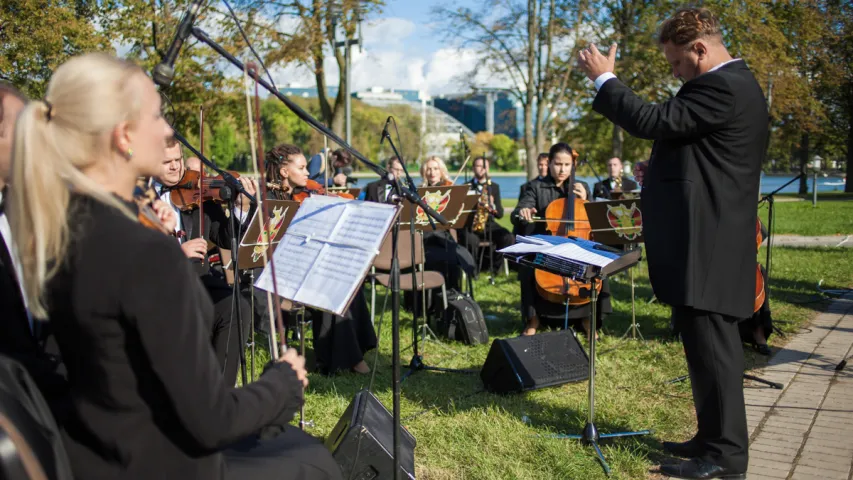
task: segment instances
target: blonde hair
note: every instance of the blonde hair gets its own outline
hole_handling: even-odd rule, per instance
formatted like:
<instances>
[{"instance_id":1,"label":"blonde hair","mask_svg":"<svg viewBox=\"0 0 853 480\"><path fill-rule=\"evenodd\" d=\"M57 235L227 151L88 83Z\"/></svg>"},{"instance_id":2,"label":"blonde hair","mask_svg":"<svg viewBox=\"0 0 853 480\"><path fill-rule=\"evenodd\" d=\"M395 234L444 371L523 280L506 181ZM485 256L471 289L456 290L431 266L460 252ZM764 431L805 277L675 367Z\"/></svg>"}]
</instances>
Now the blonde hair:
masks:
<instances>
[{"instance_id":1,"label":"blonde hair","mask_svg":"<svg viewBox=\"0 0 853 480\"><path fill-rule=\"evenodd\" d=\"M49 83L44 101L32 101L20 114L16 127L12 156L13 162L9 215L14 241L22 266L23 287L32 315L40 319L47 316L43 299L45 284L56 274L62 263L69 239L68 211L71 192L89 196L135 219L129 209L113 195L81 171L99 161L112 146L111 133L120 122L138 120L142 106L141 95L133 91L140 85L132 77L144 73L138 66L105 54L93 53L72 58L56 69Z\"/></svg>"},{"instance_id":2,"label":"blonde hair","mask_svg":"<svg viewBox=\"0 0 853 480\"><path fill-rule=\"evenodd\" d=\"M427 186L426 169L427 164L432 161L436 162L438 166L441 173L441 183L452 183L452 180L450 179L448 170L444 161L440 157L436 156L430 156L422 163L420 169L420 173L422 180L422 186Z\"/></svg>"}]
</instances>

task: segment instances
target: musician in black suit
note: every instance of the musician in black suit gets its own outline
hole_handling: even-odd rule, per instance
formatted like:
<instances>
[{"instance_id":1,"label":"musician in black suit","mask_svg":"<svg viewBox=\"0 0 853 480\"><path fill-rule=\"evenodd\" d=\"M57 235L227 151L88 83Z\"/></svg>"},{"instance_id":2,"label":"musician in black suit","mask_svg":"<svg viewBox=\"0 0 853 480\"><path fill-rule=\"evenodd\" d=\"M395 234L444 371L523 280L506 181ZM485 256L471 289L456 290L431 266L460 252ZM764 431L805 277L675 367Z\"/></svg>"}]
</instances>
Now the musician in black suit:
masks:
<instances>
[{"instance_id":1,"label":"musician in black suit","mask_svg":"<svg viewBox=\"0 0 853 480\"><path fill-rule=\"evenodd\" d=\"M378 180L367 184L364 189L365 193L364 200L374 202L380 202L384 203L391 192L392 186L390 182L385 178L381 178ZM398 157L394 156L385 161L386 169L397 178L404 179L405 172Z\"/></svg>"},{"instance_id":2,"label":"musician in black suit","mask_svg":"<svg viewBox=\"0 0 853 480\"><path fill-rule=\"evenodd\" d=\"M623 192L630 192L640 188L636 182L628 178L624 178L622 172L623 165L621 161L618 157L614 157L608 160L607 165L609 176L608 178L596 183L593 188L593 193L595 198L612 199L611 192L615 190Z\"/></svg>"},{"instance_id":3,"label":"musician in black suit","mask_svg":"<svg viewBox=\"0 0 853 480\"><path fill-rule=\"evenodd\" d=\"M469 181L470 189L475 192L482 201L483 196L488 198L482 206L479 200L474 210L468 217L464 228L456 230L460 244L466 247L476 261L479 257L479 243L483 241L490 241L491 245L487 248L499 250L515 243L514 235L495 221L504 216L504 209L502 205L500 186L489 178L489 160L484 157L476 157L472 164L473 178ZM475 218L480 210L486 219L481 231L473 231ZM495 267L502 262L500 255L494 255ZM484 260L488 260L490 251L484 254ZM478 271L482 267L478 262L477 267Z\"/></svg>"},{"instance_id":4,"label":"musician in black suit","mask_svg":"<svg viewBox=\"0 0 853 480\"><path fill-rule=\"evenodd\" d=\"M10 193L8 183L10 179L12 148L16 118L27 102L26 97L12 85L0 81L0 307L0 354L13 358L24 366L42 393L54 414L55 419L60 425L69 406L68 386L65 367L62 363L58 347L46 321L35 319L30 315L20 280L20 263L17 256L6 210Z\"/></svg>"},{"instance_id":5,"label":"musician in black suit","mask_svg":"<svg viewBox=\"0 0 853 480\"><path fill-rule=\"evenodd\" d=\"M161 200L173 208L178 218L176 229L181 248L190 261L214 304L214 315L211 319L211 340L228 384L233 385L236 381L242 349L238 327L242 325L242 339L247 339L253 317L250 304L241 295L239 299L242 322L237 321L234 310L233 288L228 284L225 278L210 268L208 263L209 253L209 242L222 251L230 251L232 238L230 221L221 205L212 201L205 201L202 208L183 210L174 205L169 188L179 183L186 170L181 144L170 140L158 176L153 178L153 185ZM255 191L253 183L241 177L246 188L251 193ZM239 202L246 210L250 208L248 202ZM203 209L203 222L200 221Z\"/></svg>"},{"instance_id":6,"label":"musician in black suit","mask_svg":"<svg viewBox=\"0 0 853 480\"><path fill-rule=\"evenodd\" d=\"M650 161L636 164L634 174L642 186L644 232L651 284L658 299L672 306L675 325L681 333L690 374L699 430L694 439L681 444L665 442L664 448L674 454L693 458L683 464L662 466L661 473L679 478L745 478L748 462L748 436L742 382L744 363L737 322L752 315L755 289L755 231L760 174L768 132L768 114L764 94L749 68L741 59L733 59L723 44L720 23L706 8L682 9L662 24L659 40L674 75L685 82L675 97L663 104L650 104L639 98L614 75L616 44L605 57L593 45L579 53L579 64L598 89L592 108L634 136L655 141Z\"/></svg>"}]
</instances>

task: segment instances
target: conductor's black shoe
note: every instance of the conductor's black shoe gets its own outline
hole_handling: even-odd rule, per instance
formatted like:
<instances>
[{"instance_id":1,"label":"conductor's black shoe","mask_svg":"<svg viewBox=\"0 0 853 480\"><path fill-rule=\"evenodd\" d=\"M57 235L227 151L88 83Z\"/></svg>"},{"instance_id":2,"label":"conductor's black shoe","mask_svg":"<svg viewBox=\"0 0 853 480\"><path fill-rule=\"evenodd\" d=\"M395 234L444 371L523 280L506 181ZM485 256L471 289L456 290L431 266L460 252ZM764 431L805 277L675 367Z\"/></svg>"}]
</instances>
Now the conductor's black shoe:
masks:
<instances>
[{"instance_id":1,"label":"conductor's black shoe","mask_svg":"<svg viewBox=\"0 0 853 480\"><path fill-rule=\"evenodd\" d=\"M674 456L688 458L697 457L701 456L704 452L698 441L692 439L685 442L677 443L679 442L671 442L665 441L661 443L664 451Z\"/></svg>"},{"instance_id":2,"label":"conductor's black shoe","mask_svg":"<svg viewBox=\"0 0 853 480\"><path fill-rule=\"evenodd\" d=\"M744 480L747 478L745 473L739 473L734 471L696 458L694 458L678 464L672 465L661 465L660 472L664 475L674 478L697 480L714 479L737 480Z\"/></svg>"}]
</instances>

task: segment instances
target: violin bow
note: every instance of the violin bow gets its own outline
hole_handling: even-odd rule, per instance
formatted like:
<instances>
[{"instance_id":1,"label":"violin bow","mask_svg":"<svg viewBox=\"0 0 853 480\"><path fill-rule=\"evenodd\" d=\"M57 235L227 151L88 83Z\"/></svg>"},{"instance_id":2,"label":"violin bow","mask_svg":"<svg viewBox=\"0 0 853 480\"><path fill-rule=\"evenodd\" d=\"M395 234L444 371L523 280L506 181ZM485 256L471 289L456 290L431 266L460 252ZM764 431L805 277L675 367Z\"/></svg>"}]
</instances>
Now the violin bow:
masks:
<instances>
[{"instance_id":1,"label":"violin bow","mask_svg":"<svg viewBox=\"0 0 853 480\"><path fill-rule=\"evenodd\" d=\"M204 166L201 165L200 170L198 191L199 197L199 238L204 239L204 204L203 199L204 177ZM200 151L203 157L204 155L204 106L200 104L199 111L200 144ZM206 263L205 259L202 263Z\"/></svg>"},{"instance_id":2,"label":"violin bow","mask_svg":"<svg viewBox=\"0 0 853 480\"><path fill-rule=\"evenodd\" d=\"M260 226L265 247L273 242L268 230L270 215L266 199L267 195L266 179L261 177L265 172L263 145L260 133L260 120L257 66L252 62L247 62L244 72L244 84L246 91L247 118L250 136L250 144L253 160L252 164L254 175L259 179L258 184L259 193L258 198L258 206L261 210ZM275 313L275 325L273 325L273 313L270 314L270 331L278 333L279 343L273 342L273 358L276 359L287 350L286 337L284 331L280 297L278 293L275 262L270 260L267 254L268 248L263 248L262 252L264 264L269 267L272 279L273 293L267 292L268 305ZM254 101L255 113L253 122L251 95L251 87L247 80L250 72L254 82L255 88Z\"/></svg>"}]
</instances>

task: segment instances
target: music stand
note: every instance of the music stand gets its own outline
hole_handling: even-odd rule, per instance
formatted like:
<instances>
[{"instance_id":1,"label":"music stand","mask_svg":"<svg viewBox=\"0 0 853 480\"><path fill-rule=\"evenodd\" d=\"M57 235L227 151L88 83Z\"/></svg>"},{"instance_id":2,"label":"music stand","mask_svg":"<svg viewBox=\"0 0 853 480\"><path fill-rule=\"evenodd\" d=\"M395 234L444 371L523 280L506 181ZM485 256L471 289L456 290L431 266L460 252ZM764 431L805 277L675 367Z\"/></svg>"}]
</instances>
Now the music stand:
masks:
<instances>
[{"instance_id":1,"label":"music stand","mask_svg":"<svg viewBox=\"0 0 853 480\"><path fill-rule=\"evenodd\" d=\"M450 219L450 226L449 228L457 230L465 228L469 218L474 211L479 198L475 191L469 189L465 198L461 209L454 219ZM468 279L467 273L463 271L463 285L467 282L470 296L474 299L473 282Z\"/></svg>"},{"instance_id":2,"label":"music stand","mask_svg":"<svg viewBox=\"0 0 853 480\"><path fill-rule=\"evenodd\" d=\"M408 201L404 202L399 221L401 226L408 225L412 239L412 250L414 255L415 230L420 231L422 236L425 230L450 230L464 216L461 212L469 189L467 185L432 187L418 187L418 194L426 203L438 213L451 220L448 225L437 225L433 228L428 216L420 206L415 205ZM423 358L419 351L418 333L420 329L418 325L417 316L413 317L413 356L409 363L409 370L401 376L401 382L417 371L422 370L452 373L464 373L469 374L474 372L466 370L429 366L424 363ZM422 300L420 310L424 320L424 328L429 329L426 313L426 290L421 288ZM416 264L413 260L412 265L413 271ZM426 329L423 334L426 340ZM413 287L417 287L417 283L413 283ZM429 332L434 336L434 332Z\"/></svg>"},{"instance_id":3,"label":"music stand","mask_svg":"<svg viewBox=\"0 0 853 480\"><path fill-rule=\"evenodd\" d=\"M569 237L568 238L540 235L536 235L531 238L543 240L553 245L572 244L584 252L576 256L563 251L559 255L541 250L537 253L520 255L511 253L504 254L519 263L576 280L591 283L591 314L589 334L588 419L581 434L553 434L546 437L561 439L575 439L587 444L592 445L605 472L609 477L610 469L598 445L598 441L603 438L610 438L645 435L652 434L651 429L633 432L600 433L595 425L595 392L596 334L595 327L598 297L596 283L636 265L640 257L640 251L636 248L625 251L620 251L596 242ZM586 257L591 253L607 257L611 260L606 266L593 266ZM507 247L502 252L514 247Z\"/></svg>"},{"instance_id":4,"label":"music stand","mask_svg":"<svg viewBox=\"0 0 853 480\"><path fill-rule=\"evenodd\" d=\"M596 241L609 246L622 245L629 250L636 248L637 244L643 243L642 203L640 199L626 199L595 202L588 202L584 204L590 223L592 234ZM636 320L634 268L629 268L631 287L631 324L621 338L625 338L630 331L632 339L640 338L644 340ZM619 191L620 198L623 192Z\"/></svg>"},{"instance_id":5,"label":"music stand","mask_svg":"<svg viewBox=\"0 0 853 480\"><path fill-rule=\"evenodd\" d=\"M276 247L283 236L299 207L299 203L294 201L272 200L267 200L269 206L270 218L264 230L271 238L267 243L262 235L261 225L263 216L260 208L256 209L247 229L239 243L237 251L238 264L241 270L249 270L253 286L255 281L254 268L264 267L264 245L267 245L266 257L271 258ZM276 312L272 311L271 293L268 292L269 320L269 351L272 356L277 349L273 338L275 330L274 319ZM254 366L255 355L254 346L254 338L252 338L252 362ZM254 333L254 320L252 325Z\"/></svg>"}]
</instances>

